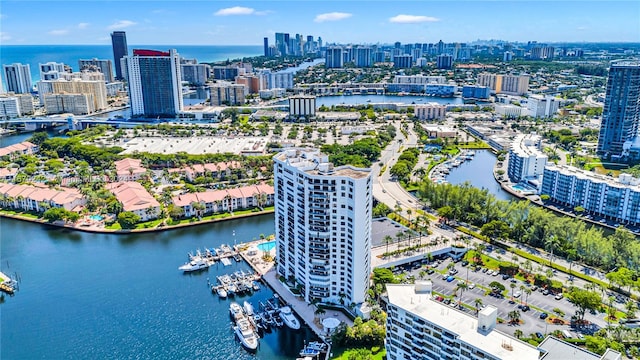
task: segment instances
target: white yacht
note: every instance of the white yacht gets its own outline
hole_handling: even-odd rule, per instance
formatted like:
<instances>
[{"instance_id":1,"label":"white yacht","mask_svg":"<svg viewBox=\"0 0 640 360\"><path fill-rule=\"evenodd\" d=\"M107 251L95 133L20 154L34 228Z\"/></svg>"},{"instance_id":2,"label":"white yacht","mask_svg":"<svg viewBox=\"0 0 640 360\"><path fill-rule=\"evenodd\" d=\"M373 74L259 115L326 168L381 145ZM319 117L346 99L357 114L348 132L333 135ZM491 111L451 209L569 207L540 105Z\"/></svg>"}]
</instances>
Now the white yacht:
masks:
<instances>
[{"instance_id":1,"label":"white yacht","mask_svg":"<svg viewBox=\"0 0 640 360\"><path fill-rule=\"evenodd\" d=\"M244 311L247 316L253 316L254 314L254 310L252 305L248 301L244 301L243 306Z\"/></svg>"},{"instance_id":2,"label":"white yacht","mask_svg":"<svg viewBox=\"0 0 640 360\"><path fill-rule=\"evenodd\" d=\"M241 318L244 318L243 310L241 306L237 303L233 301L230 305L230 309L229 307L231 317L235 320L237 320Z\"/></svg>"},{"instance_id":3,"label":"white yacht","mask_svg":"<svg viewBox=\"0 0 640 360\"><path fill-rule=\"evenodd\" d=\"M190 272L199 270L204 269L208 267L206 260L201 257L195 256L189 261L189 262L179 267L179 270L186 272Z\"/></svg>"},{"instance_id":4,"label":"white yacht","mask_svg":"<svg viewBox=\"0 0 640 360\"><path fill-rule=\"evenodd\" d=\"M292 312L290 307L286 306L281 308L280 309L280 316L284 323L290 328L296 330L296 329L300 329L300 323L293 313Z\"/></svg>"},{"instance_id":5,"label":"white yacht","mask_svg":"<svg viewBox=\"0 0 640 360\"><path fill-rule=\"evenodd\" d=\"M236 325L234 328L236 334L241 342L243 346L249 350L256 350L258 346L258 338L248 320L243 316L236 321Z\"/></svg>"}]
</instances>

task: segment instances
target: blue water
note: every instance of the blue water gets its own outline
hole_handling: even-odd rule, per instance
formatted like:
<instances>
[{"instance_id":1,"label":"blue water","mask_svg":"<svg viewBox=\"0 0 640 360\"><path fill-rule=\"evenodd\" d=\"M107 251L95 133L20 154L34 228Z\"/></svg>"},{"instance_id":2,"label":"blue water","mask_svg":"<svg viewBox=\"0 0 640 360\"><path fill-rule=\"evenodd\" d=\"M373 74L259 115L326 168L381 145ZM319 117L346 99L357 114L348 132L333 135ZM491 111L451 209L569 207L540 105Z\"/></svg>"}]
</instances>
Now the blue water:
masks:
<instances>
[{"instance_id":1,"label":"blue water","mask_svg":"<svg viewBox=\"0 0 640 360\"><path fill-rule=\"evenodd\" d=\"M271 251L276 246L276 242L274 241L270 241L268 242L262 243L257 246L257 248L261 251Z\"/></svg>"},{"instance_id":2,"label":"blue water","mask_svg":"<svg viewBox=\"0 0 640 360\"><path fill-rule=\"evenodd\" d=\"M318 107L323 105L328 106L346 104L359 104L366 105L370 103L393 103L416 104L423 104L433 102L440 104L461 104L463 103L461 98L443 98L424 96L408 96L386 95L341 95L339 96L324 96L316 98L316 103Z\"/></svg>"},{"instance_id":3,"label":"blue water","mask_svg":"<svg viewBox=\"0 0 640 360\"><path fill-rule=\"evenodd\" d=\"M488 150L476 150L474 158L470 161L465 161L459 166L452 169L449 175L445 179L452 184L460 184L468 182L473 186L479 188L485 188L499 200L510 200L517 199L507 192L503 190L493 176L492 171L496 161L496 156Z\"/></svg>"},{"instance_id":4,"label":"blue water","mask_svg":"<svg viewBox=\"0 0 640 360\"><path fill-rule=\"evenodd\" d=\"M0 45L0 64L17 63L30 64L32 79L34 84L40 79L38 67L39 63L54 62L61 62L71 67L74 71L78 71L78 60L96 58L113 60L113 54L111 45ZM263 54L263 46L205 46L183 45L129 45L129 54L135 48L141 48L163 50L176 49L182 57L190 59L194 58L201 62L210 62L256 56Z\"/></svg>"},{"instance_id":5,"label":"blue water","mask_svg":"<svg viewBox=\"0 0 640 360\"><path fill-rule=\"evenodd\" d=\"M103 219L103 217L99 215L92 215L89 217L91 220L98 221L102 221Z\"/></svg>"},{"instance_id":6,"label":"blue water","mask_svg":"<svg viewBox=\"0 0 640 360\"><path fill-rule=\"evenodd\" d=\"M6 298L0 305L0 359L164 359L290 359L295 357L306 341L314 339L308 327L295 332L284 328L266 334L260 341L260 347L255 355L243 350L232 332L228 309L230 300L220 300L207 286L208 281L215 282L216 275L250 269L243 261L226 267L219 263L200 273L184 274L176 268L187 260L187 253L207 247L219 247L222 243L233 244L233 232L238 240L254 240L261 234L271 234L274 230L273 214L157 233L118 236L75 232L7 219L0 219L0 268L7 274L18 273L21 287L15 296ZM272 297L273 293L266 285L251 296L235 297L237 302L250 301L257 310L259 302Z\"/></svg>"}]
</instances>

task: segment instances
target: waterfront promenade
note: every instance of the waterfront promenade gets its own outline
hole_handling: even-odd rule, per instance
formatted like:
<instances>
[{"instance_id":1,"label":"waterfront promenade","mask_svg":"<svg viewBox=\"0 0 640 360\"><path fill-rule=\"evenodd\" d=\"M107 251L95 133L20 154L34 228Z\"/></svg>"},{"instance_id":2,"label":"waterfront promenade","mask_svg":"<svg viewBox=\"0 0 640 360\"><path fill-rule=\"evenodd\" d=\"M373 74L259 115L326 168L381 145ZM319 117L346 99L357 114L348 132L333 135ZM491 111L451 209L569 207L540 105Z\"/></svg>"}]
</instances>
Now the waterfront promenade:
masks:
<instances>
[{"instance_id":1,"label":"waterfront promenade","mask_svg":"<svg viewBox=\"0 0 640 360\"><path fill-rule=\"evenodd\" d=\"M353 326L353 321L340 311L332 310L326 310L325 314L317 315L315 313L316 309L314 305L306 302L303 298L292 293L287 286L282 283L278 278L274 261L266 261L262 259L263 251L259 251L256 255L249 255L251 248L266 240L261 240L243 244L239 247L245 247L245 250L240 251L240 254L251 267L262 276L264 280L282 300L290 306L297 316L301 318L304 323L308 325L317 336L325 341L330 339L329 335L322 325L322 321L327 318L335 318L349 326ZM275 248L269 251L271 256L275 256Z\"/></svg>"}]
</instances>

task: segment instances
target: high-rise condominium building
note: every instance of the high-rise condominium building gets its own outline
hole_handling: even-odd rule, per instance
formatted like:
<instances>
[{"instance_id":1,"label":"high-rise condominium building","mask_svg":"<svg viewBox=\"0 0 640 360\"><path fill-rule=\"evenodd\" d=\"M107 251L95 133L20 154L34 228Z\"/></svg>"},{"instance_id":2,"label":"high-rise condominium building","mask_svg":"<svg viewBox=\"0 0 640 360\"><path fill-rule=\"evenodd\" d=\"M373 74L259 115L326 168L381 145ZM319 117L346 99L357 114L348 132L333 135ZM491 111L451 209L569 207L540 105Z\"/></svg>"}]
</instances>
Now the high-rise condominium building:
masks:
<instances>
[{"instance_id":1,"label":"high-rise condominium building","mask_svg":"<svg viewBox=\"0 0 640 360\"><path fill-rule=\"evenodd\" d=\"M112 66L112 61L107 59L100 59L94 58L89 60L82 60L82 59L78 61L80 70L90 70L96 69L100 71L105 76L105 81L109 83L114 82L114 76Z\"/></svg>"},{"instance_id":2,"label":"high-rise condominium building","mask_svg":"<svg viewBox=\"0 0 640 360\"><path fill-rule=\"evenodd\" d=\"M437 56L436 61L436 65L438 69L451 69L453 65L453 56L449 54L441 54Z\"/></svg>"},{"instance_id":3,"label":"high-rise condominium building","mask_svg":"<svg viewBox=\"0 0 640 360\"><path fill-rule=\"evenodd\" d=\"M20 63L13 63L15 64L3 65L3 72L4 78L6 82L6 92L13 92L17 94L30 93L32 86L30 68L29 64L24 65Z\"/></svg>"},{"instance_id":4,"label":"high-rise condominium building","mask_svg":"<svg viewBox=\"0 0 640 360\"><path fill-rule=\"evenodd\" d=\"M289 112L290 116L308 116L312 117L315 116L316 110L316 97L307 95L297 95L289 98Z\"/></svg>"},{"instance_id":5,"label":"high-rise condominium building","mask_svg":"<svg viewBox=\"0 0 640 360\"><path fill-rule=\"evenodd\" d=\"M411 68L413 63L413 59L411 55L395 55L397 56L393 56L393 67L396 68Z\"/></svg>"},{"instance_id":6,"label":"high-rise condominium building","mask_svg":"<svg viewBox=\"0 0 640 360\"><path fill-rule=\"evenodd\" d=\"M477 85L489 87L493 93L502 93L512 95L522 95L528 92L529 80L529 75L507 75L484 73L478 74Z\"/></svg>"},{"instance_id":7,"label":"high-rise condominium building","mask_svg":"<svg viewBox=\"0 0 640 360\"><path fill-rule=\"evenodd\" d=\"M132 115L159 116L174 116L183 109L183 102L181 88L181 70L179 54L173 49L168 52L136 49L131 57L126 57L124 63L126 62L129 87L129 93L131 105Z\"/></svg>"},{"instance_id":8,"label":"high-rise condominium building","mask_svg":"<svg viewBox=\"0 0 640 360\"><path fill-rule=\"evenodd\" d=\"M640 60L620 60L611 62L606 88L606 94L597 149L598 153L604 155L609 155L615 158L623 156L625 142L633 142L634 138L638 137L640 129Z\"/></svg>"},{"instance_id":9,"label":"high-rise condominium building","mask_svg":"<svg viewBox=\"0 0 640 360\"><path fill-rule=\"evenodd\" d=\"M278 274L301 287L301 292L307 302L315 300L334 303L357 304L364 302L371 269L371 232L372 182L370 170L345 166L335 167L328 160L328 156L312 149L289 149L274 156L275 192L275 232L277 244L277 268Z\"/></svg>"},{"instance_id":10,"label":"high-rise condominium building","mask_svg":"<svg viewBox=\"0 0 640 360\"><path fill-rule=\"evenodd\" d=\"M55 80L63 77L66 72L64 63L49 62L47 63L39 63L40 80Z\"/></svg>"},{"instance_id":11,"label":"high-rise condominium building","mask_svg":"<svg viewBox=\"0 0 640 360\"><path fill-rule=\"evenodd\" d=\"M358 47L353 50L355 52L354 56L355 62L356 67L371 67L373 64L372 51L370 47Z\"/></svg>"},{"instance_id":12,"label":"high-rise condominium building","mask_svg":"<svg viewBox=\"0 0 640 360\"><path fill-rule=\"evenodd\" d=\"M114 60L115 68L116 72L115 77L119 80L124 80L124 76L122 70L121 58L128 56L128 50L126 36L126 32L122 31L114 31L111 35Z\"/></svg>"},{"instance_id":13,"label":"high-rise condominium building","mask_svg":"<svg viewBox=\"0 0 640 360\"><path fill-rule=\"evenodd\" d=\"M326 49L325 60L325 68L342 68L344 63L343 52L343 47L331 47Z\"/></svg>"}]
</instances>

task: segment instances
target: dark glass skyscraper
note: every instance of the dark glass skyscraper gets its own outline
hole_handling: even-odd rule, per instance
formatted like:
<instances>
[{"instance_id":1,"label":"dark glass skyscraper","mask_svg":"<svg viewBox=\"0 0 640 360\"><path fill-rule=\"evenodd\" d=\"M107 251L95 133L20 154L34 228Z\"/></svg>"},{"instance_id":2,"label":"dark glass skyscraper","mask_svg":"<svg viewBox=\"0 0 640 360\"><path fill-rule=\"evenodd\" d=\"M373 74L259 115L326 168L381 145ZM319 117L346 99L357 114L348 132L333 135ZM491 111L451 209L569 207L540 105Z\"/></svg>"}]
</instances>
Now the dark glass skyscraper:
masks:
<instances>
[{"instance_id":1,"label":"dark glass skyscraper","mask_svg":"<svg viewBox=\"0 0 640 360\"><path fill-rule=\"evenodd\" d=\"M128 51L126 37L126 33L123 31L114 31L111 35L112 42L112 46L114 57L114 61L116 73L116 78L119 80L124 80L124 77L122 73L121 60L123 57L128 56Z\"/></svg>"},{"instance_id":2,"label":"dark glass skyscraper","mask_svg":"<svg viewBox=\"0 0 640 360\"><path fill-rule=\"evenodd\" d=\"M634 60L618 60L611 63L606 89L606 95L597 149L599 154L614 158L626 157L624 143L633 141L639 136L640 126L640 61Z\"/></svg>"},{"instance_id":3,"label":"dark glass skyscraper","mask_svg":"<svg viewBox=\"0 0 640 360\"><path fill-rule=\"evenodd\" d=\"M263 43L264 51L264 55L265 57L269 57L269 46L268 37L264 37L264 45Z\"/></svg>"}]
</instances>

